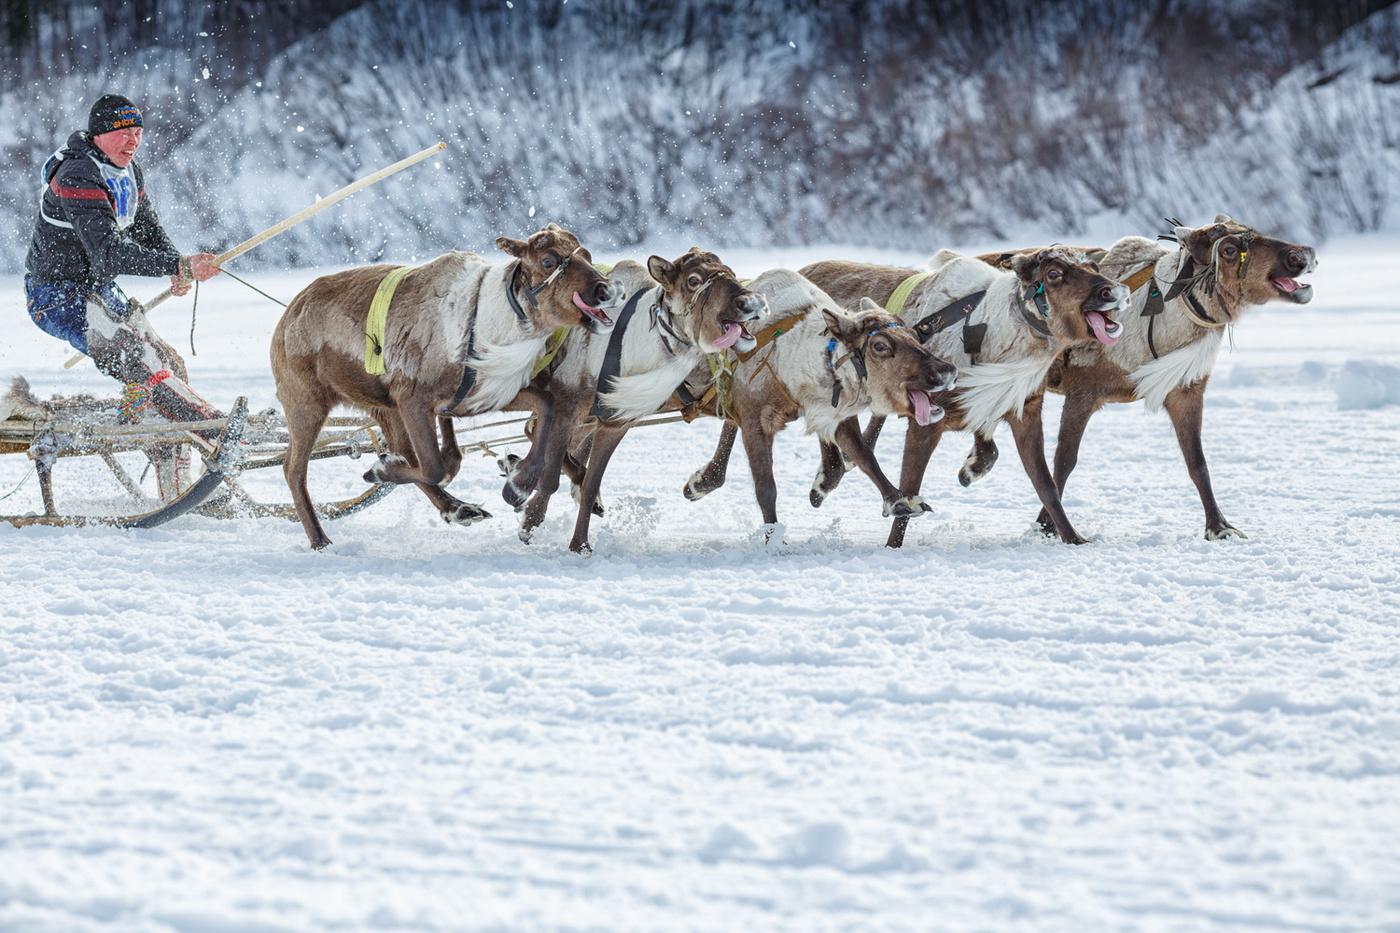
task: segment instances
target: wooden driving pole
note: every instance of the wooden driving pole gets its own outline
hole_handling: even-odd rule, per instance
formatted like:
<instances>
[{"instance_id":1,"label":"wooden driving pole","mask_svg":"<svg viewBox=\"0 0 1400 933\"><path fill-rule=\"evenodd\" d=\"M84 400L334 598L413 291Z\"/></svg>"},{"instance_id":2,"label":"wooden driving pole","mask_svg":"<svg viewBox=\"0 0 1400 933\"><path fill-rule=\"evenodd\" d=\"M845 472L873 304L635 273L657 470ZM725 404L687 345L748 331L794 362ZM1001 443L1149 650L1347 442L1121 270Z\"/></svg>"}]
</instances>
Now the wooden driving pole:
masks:
<instances>
[{"instance_id":1,"label":"wooden driving pole","mask_svg":"<svg viewBox=\"0 0 1400 933\"><path fill-rule=\"evenodd\" d=\"M358 180L321 199L299 212L217 256L212 263L216 268L307 219L335 203L401 170L419 162L445 149L446 143L441 141L435 145ZM163 302L172 295L172 290L168 289L142 306L144 311L149 311ZM79 353L66 362L65 368L70 368L82 360L86 354Z\"/></svg>"}]
</instances>

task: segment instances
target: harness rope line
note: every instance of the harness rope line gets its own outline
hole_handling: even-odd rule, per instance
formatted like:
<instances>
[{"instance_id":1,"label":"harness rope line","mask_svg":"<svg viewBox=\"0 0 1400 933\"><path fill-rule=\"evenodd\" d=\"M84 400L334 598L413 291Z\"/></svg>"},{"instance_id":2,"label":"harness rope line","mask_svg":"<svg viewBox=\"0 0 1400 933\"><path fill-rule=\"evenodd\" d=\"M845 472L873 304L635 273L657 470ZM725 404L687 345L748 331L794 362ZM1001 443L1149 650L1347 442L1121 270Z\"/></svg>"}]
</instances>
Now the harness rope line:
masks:
<instances>
[{"instance_id":1,"label":"harness rope line","mask_svg":"<svg viewBox=\"0 0 1400 933\"><path fill-rule=\"evenodd\" d=\"M401 280L417 268L412 266L399 266L389 271L380 282L372 299L367 317L365 334L366 338L364 364L365 372L374 375L385 374L384 355L385 348L384 343L388 311L397 287Z\"/></svg>"}]
</instances>

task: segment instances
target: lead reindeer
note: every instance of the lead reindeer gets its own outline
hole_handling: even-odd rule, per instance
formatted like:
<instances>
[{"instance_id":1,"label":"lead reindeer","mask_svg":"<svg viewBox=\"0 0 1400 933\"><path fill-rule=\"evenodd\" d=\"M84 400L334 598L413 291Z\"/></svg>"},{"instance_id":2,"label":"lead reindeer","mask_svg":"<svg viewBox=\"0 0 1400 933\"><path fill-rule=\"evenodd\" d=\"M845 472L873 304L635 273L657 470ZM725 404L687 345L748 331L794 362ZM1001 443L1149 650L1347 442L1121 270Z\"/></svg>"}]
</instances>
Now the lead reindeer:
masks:
<instances>
[{"instance_id":1,"label":"lead reindeer","mask_svg":"<svg viewBox=\"0 0 1400 933\"><path fill-rule=\"evenodd\" d=\"M1274 300L1303 305L1312 299L1312 287L1295 278L1317 268L1315 249L1261 234L1220 213L1212 223L1195 229L1176 223L1168 239L1176 242L1174 249L1135 235L1118 240L1098 260L1106 272L1129 283L1132 289L1131 305L1120 318L1124 326L1117 345L1077 347L1052 366L1047 379L1050 390L1065 395L1054 462L1054 480L1061 493L1076 464L1085 427L1093 414L1109 402L1143 401L1150 410L1166 408L1193 482L1204 506L1207 540L1245 535L1226 521L1214 497L1201 439L1204 393L1227 326L1237 323L1248 309ZM979 437L968 460L990 464L997 457L994 441ZM1014 261L1015 252L982 257L1000 265ZM1037 520L1048 533L1055 531L1043 509Z\"/></svg>"},{"instance_id":2,"label":"lead reindeer","mask_svg":"<svg viewBox=\"0 0 1400 933\"><path fill-rule=\"evenodd\" d=\"M1111 346L1120 327L1110 316L1125 307L1129 290L1107 278L1076 250L1053 247L1013 257L1010 272L945 250L934 257L932 275L911 287L902 315L930 348L959 366L959 389L938 399L949 414L928 427L911 422L907 432L899 489L908 496L918 493L929 458L945 431L967 429L988 437L1002 419L1010 423L1022 464L1063 541L1084 542L1068 520L1044 455L1041 416L1045 377L1054 360L1069 347L1094 342ZM866 296L887 302L902 284L913 281L908 269L829 260L800 270L847 306ZM824 444L822 471L812 489L812 503L818 506L844 473L841 456ZM886 545L901 547L909 517L900 515L894 522ZM881 423L874 418L865 438L872 448Z\"/></svg>"},{"instance_id":3,"label":"lead reindeer","mask_svg":"<svg viewBox=\"0 0 1400 933\"><path fill-rule=\"evenodd\" d=\"M339 403L368 411L383 430L390 450L365 475L366 482L417 483L448 523L469 524L490 516L478 505L457 500L442 487L460 467L461 455L453 434L451 418L502 410L533 411L537 435L547 437L554 412L550 394L526 385L552 331L567 327L602 332L613 324L605 311L619 305L623 290L592 267L589 253L570 232L552 223L523 241L501 236L495 244L514 259L497 265L474 253L453 251L412 270L399 284L388 309L382 345L383 374L368 373L367 324L371 303L383 279L397 267L385 265L364 267L318 278L293 299L274 331L271 347L272 368L288 425L289 440L284 471L298 515L314 549L330 544L312 507L305 480L310 452L330 411ZM541 461L526 457L517 474L532 483Z\"/></svg>"},{"instance_id":4,"label":"lead reindeer","mask_svg":"<svg viewBox=\"0 0 1400 933\"><path fill-rule=\"evenodd\" d=\"M755 351L740 354L731 376L732 393L722 413L728 416L715 457L689 478L684 491L687 499L696 500L723 485L735 435L741 430L767 537L777 528L776 495L772 453L775 434L802 415L808 432L841 451L872 480L882 497L884 515L913 516L927 510L921 498L904 494L888 480L862 436L855 417L867 408L878 416L908 415L912 424L931 426L944 415L933 399L953 389L957 376L956 366L931 354L901 321L867 299L853 312L844 311L832 298L800 273L778 268L761 274L749 286L769 299L770 322L759 335L772 341Z\"/></svg>"},{"instance_id":5,"label":"lead reindeer","mask_svg":"<svg viewBox=\"0 0 1400 933\"><path fill-rule=\"evenodd\" d=\"M632 261L619 262L611 274L630 296L611 335L573 334L565 341L549 376L548 387L556 402L556 423L545 439L536 434L530 455L545 447L539 481L533 489L520 482L518 468L511 468L508 488L521 501L528 492L521 516L521 538L527 541L544 519L549 499L559 486L561 466L570 447L587 450L586 467L570 466L578 487L579 510L570 550L587 551L590 516L596 512L601 481L613 452L636 420L665 409L675 390L706 357L751 347L755 340L746 328L761 316L767 305L762 297L739 283L731 269L712 253L694 247L673 262L656 255L649 258L646 269Z\"/></svg>"}]
</instances>

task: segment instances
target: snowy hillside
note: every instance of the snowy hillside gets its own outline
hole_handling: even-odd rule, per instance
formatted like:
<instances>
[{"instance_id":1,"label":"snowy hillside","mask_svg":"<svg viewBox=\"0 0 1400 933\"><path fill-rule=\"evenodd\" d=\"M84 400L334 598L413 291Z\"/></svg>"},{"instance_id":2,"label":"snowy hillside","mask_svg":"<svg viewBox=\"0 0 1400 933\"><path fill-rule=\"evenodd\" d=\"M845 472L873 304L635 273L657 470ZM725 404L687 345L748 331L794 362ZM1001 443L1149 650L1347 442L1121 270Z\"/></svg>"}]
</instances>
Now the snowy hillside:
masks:
<instances>
[{"instance_id":1,"label":"snowy hillside","mask_svg":"<svg viewBox=\"0 0 1400 933\"><path fill-rule=\"evenodd\" d=\"M446 527L414 488L328 528L336 544L313 554L295 522L187 517L149 532L0 527L0 927L25 933L307 933L382 930L576 933L634 931L961 933L1388 931L1400 930L1400 691L1400 484L1400 320L1392 306L1395 238L1337 239L1321 250L1312 305L1254 310L1238 327L1208 392L1203 435L1220 504L1248 540L1204 541L1202 513L1164 414L1111 404L1091 422L1065 507L1092 543L1072 549L1031 529L1038 504L1003 427L1001 463L967 490L954 480L967 440L955 434L936 451L924 489L935 511L912 522L906 548L889 552L874 487L853 475L819 511L805 502L818 451L797 425L779 435L775 458L784 543L763 546L752 486L738 456L728 486L693 504L679 495L686 476L710 454L718 429L712 420L634 430L613 458L588 560L567 552L574 510L561 492L534 544L521 545L490 460L469 458L452 489L498 513L473 528ZM220 406L245 393L256 409L273 403L266 344L280 309L223 279L203 287L191 381ZM0 374L26 373L41 392L115 391L90 365L63 370L67 349L26 325L0 345ZM68 458L56 466L58 496L70 509L122 502L122 490L101 465ZM726 252L740 274L836 256L911 263L919 253L826 249ZM0 456L0 509L21 513L40 506L26 457ZM312 491L322 498L361 490L365 460L313 463ZM259 274L256 283L286 299L316 274L313 270ZM184 350L187 300L152 314L164 334ZM264 501L286 501L276 469L244 476ZM0 312L21 320L18 280L0 279ZM888 466L898 462L901 432L890 426L878 449Z\"/></svg>"},{"instance_id":2,"label":"snowy hillside","mask_svg":"<svg viewBox=\"0 0 1400 933\"><path fill-rule=\"evenodd\" d=\"M1383 9L1330 42L1305 5L1178 0L1126 5L1108 0L984 4L873 2L845 5L786 0L652 4L629 0L463 4L442 0L381 0L352 9L264 61L233 54L234 33L203 30L197 16L170 14L160 44L103 32L80 16L68 26L108 51L68 70L13 78L0 96L0 116L12 136L1 178L0 270L19 271L33 221L34 171L103 90L123 89L151 112L146 154L154 199L181 244L214 249L235 243L349 181L441 139L452 147L440 160L393 180L247 256L244 267L352 262L488 246L497 234L523 232L532 210L610 246L684 236L717 247L839 241L929 251L950 241L1158 228L1162 217L1228 212L1298 240L1396 225L1400 179L1400 7Z\"/></svg>"}]
</instances>

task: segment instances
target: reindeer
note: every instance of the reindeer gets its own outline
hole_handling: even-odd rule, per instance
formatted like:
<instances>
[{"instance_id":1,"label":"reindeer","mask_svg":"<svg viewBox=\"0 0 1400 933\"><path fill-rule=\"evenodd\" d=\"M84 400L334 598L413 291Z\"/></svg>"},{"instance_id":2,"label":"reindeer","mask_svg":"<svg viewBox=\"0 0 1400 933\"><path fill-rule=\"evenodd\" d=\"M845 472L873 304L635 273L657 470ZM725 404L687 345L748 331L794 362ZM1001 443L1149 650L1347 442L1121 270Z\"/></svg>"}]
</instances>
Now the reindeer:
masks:
<instances>
[{"instance_id":1,"label":"reindeer","mask_svg":"<svg viewBox=\"0 0 1400 933\"><path fill-rule=\"evenodd\" d=\"M1275 300L1304 305L1312 299L1312 287L1295 279L1317 268L1315 249L1260 234L1220 213L1211 224L1191 229L1174 220L1172 234L1162 237L1177 244L1175 250L1135 235L1118 240L1098 261L1107 273L1126 282L1133 294L1119 341L1113 345L1076 347L1052 365L1046 382L1050 390L1065 395L1054 462L1054 480L1061 493L1076 464L1084 430L1091 416L1109 402L1143 401L1150 410L1166 409L1205 511L1206 540L1248 536L1226 521L1214 497L1201 439L1204 393L1227 326L1236 324L1248 308ZM978 436L969 460L994 461L997 453L993 440ZM982 257L999 265L1014 261L1015 252ZM1044 509L1037 519L1048 534L1054 530Z\"/></svg>"},{"instance_id":2,"label":"reindeer","mask_svg":"<svg viewBox=\"0 0 1400 933\"><path fill-rule=\"evenodd\" d=\"M714 254L695 247L673 262L651 255L645 268L633 261L621 261L611 273L630 295L611 335L569 334L548 376L548 387L555 400L555 426L542 438L537 431L530 456L542 456L543 467L533 488L522 482L518 468L509 462L507 488L523 505L520 536L526 542L544 519L549 499L559 486L560 470L571 444L580 452L569 461L579 500L579 513L570 549L576 552L587 551L590 515L601 513L597 497L606 466L619 443L636 420L665 408L680 384L706 357L751 347L755 340L745 327L758 319L766 308L765 299L739 283L732 270ZM586 468L580 463L587 450Z\"/></svg>"},{"instance_id":3,"label":"reindeer","mask_svg":"<svg viewBox=\"0 0 1400 933\"><path fill-rule=\"evenodd\" d=\"M294 298L275 329L271 346L272 368L290 432L284 471L298 514L314 549L331 544L312 508L306 486L307 464L314 443L332 407L344 404L368 410L383 431L390 450L364 474L367 482L417 483L448 523L469 524L491 516L481 506L456 499L443 488L462 463L450 418L500 410L531 410L541 438L549 433L554 404L548 393L526 385L552 331L567 327L600 333L613 325L605 310L619 305L623 290L594 269L588 252L571 232L553 224L523 240L500 237L495 244L515 261L497 265L474 253L454 251L430 261L403 277L388 311L382 348L383 374L368 373L367 318L377 288L395 266L367 266L318 278ZM519 471L528 483L541 465L527 457ZM435 418L444 435L439 449Z\"/></svg>"},{"instance_id":4,"label":"reindeer","mask_svg":"<svg viewBox=\"0 0 1400 933\"><path fill-rule=\"evenodd\" d=\"M1106 345L1114 343L1121 326L1108 316L1124 308L1129 291L1101 274L1077 252L1060 246L1013 257L1010 271L1001 271L980 260L941 250L930 263L933 272L909 291L902 315L928 347L959 365L958 391L938 400L949 415L931 425L909 424L899 487L905 494L917 494L929 459L944 431L967 429L989 438L1000 420L1010 423L1021 461L1061 539L1071 543L1085 543L1069 522L1044 456L1041 417L1045 376L1056 358L1069 347L1093 341ZM909 269L827 260L800 270L839 301L850 303L865 295L887 301L910 276ZM822 470L811 490L812 505L819 506L845 471L841 456L829 448L823 450ZM903 544L908 516L896 516L886 545L897 548ZM872 448L883 419L873 418L864 438ZM969 459L964 474L980 468Z\"/></svg>"},{"instance_id":5,"label":"reindeer","mask_svg":"<svg viewBox=\"0 0 1400 933\"><path fill-rule=\"evenodd\" d=\"M769 324L759 336L772 339L764 348L738 353L720 446L712 460L690 477L683 492L693 502L722 485L734 439L741 430L767 538L777 526L772 450L774 435L802 414L808 433L816 433L823 443L838 448L873 481L883 498L883 515L907 517L929 510L920 497L905 495L888 480L860 433L856 416L867 408L878 415L907 414L913 423L928 427L943 417L943 411L933 400L934 393L945 393L953 389L957 376L956 366L932 355L900 320L865 298L856 312L847 312L805 276L782 268L760 274L749 286L767 297L772 311Z\"/></svg>"}]
</instances>

